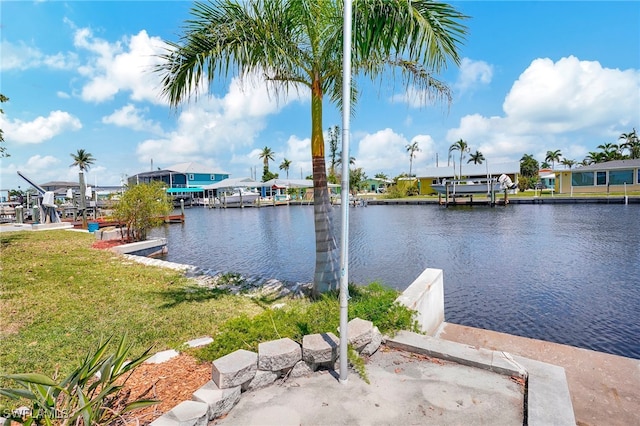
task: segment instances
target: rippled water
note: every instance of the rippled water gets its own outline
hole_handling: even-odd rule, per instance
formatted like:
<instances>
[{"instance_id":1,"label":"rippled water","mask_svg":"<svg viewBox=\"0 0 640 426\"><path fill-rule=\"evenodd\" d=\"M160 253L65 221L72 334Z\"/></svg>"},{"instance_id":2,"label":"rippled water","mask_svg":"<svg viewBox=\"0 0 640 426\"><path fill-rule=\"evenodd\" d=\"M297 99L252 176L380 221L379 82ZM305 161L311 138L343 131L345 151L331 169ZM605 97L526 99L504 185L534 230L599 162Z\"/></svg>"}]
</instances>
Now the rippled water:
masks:
<instances>
[{"instance_id":1,"label":"rippled water","mask_svg":"<svg viewBox=\"0 0 640 426\"><path fill-rule=\"evenodd\" d=\"M366 283L376 280L403 290L427 267L443 269L445 282L445 318L450 322L567 344L640 359L640 205L586 205L512 205L505 208L443 208L439 206L374 206L350 209L350 281ZM169 225L155 232L169 239L167 260L195 265L215 271L228 271L306 282L312 281L315 255L312 205L273 208L217 209L192 208L187 210L185 225ZM336 208L334 225L339 236L339 212Z\"/></svg>"}]
</instances>

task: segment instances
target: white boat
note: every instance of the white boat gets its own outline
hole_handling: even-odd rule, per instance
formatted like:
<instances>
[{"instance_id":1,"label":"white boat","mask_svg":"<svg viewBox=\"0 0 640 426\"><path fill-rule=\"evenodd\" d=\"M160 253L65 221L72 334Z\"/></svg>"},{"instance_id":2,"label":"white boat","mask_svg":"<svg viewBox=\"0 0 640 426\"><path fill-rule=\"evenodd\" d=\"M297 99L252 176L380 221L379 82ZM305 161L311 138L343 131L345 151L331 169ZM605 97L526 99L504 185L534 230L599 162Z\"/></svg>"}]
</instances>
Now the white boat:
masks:
<instances>
[{"instance_id":1,"label":"white boat","mask_svg":"<svg viewBox=\"0 0 640 426\"><path fill-rule=\"evenodd\" d=\"M517 187L508 176L503 174L498 179L494 178L474 179L450 180L448 181L444 180L440 183L431 185L432 189L441 194L458 195L489 194L492 192L495 193L503 191L507 189L514 189Z\"/></svg>"},{"instance_id":2,"label":"white boat","mask_svg":"<svg viewBox=\"0 0 640 426\"><path fill-rule=\"evenodd\" d=\"M260 197L259 193L255 191L251 191L244 188L237 188L230 192L225 192L219 195L218 200L217 198L216 203L227 204L241 204L245 205L248 204L252 204Z\"/></svg>"}]
</instances>

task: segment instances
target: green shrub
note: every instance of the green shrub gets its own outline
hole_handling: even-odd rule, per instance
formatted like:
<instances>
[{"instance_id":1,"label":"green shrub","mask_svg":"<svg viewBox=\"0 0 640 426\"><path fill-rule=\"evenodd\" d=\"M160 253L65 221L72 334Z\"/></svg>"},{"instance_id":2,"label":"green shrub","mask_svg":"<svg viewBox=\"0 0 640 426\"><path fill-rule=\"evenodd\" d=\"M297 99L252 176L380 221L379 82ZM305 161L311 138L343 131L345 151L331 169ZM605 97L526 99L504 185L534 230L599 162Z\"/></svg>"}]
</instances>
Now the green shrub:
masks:
<instances>
[{"instance_id":1,"label":"green shrub","mask_svg":"<svg viewBox=\"0 0 640 426\"><path fill-rule=\"evenodd\" d=\"M274 310L270 309L251 318L245 315L230 320L221 325L213 343L203 348L194 351L195 355L202 360L211 361L239 349L257 351L259 343L286 337L301 343L304 335L329 332L338 333L340 310L338 292L333 292L321 296L318 300L304 304L297 304L286 308ZM417 331L417 326L413 318L413 312L395 302L398 295L397 291L377 283L373 283L365 287L350 286L349 319L359 318L373 322L383 334L392 334L400 329Z\"/></svg>"}]
</instances>

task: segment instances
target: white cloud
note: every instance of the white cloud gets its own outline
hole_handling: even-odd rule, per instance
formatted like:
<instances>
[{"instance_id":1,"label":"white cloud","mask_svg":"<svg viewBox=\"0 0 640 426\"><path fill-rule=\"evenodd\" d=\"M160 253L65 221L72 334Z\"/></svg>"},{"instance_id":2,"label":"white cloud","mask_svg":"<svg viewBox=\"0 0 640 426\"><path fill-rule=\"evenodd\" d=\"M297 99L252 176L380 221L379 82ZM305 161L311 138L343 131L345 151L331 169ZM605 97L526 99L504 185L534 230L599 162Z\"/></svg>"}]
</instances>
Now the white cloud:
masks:
<instances>
[{"instance_id":1,"label":"white cloud","mask_svg":"<svg viewBox=\"0 0 640 426\"><path fill-rule=\"evenodd\" d=\"M16 44L3 40L0 44L0 51L3 53L0 56L0 71L18 70L22 71L28 69L44 67L55 69L61 69L66 70L76 68L78 60L77 55L73 53L63 53L59 52L52 55L48 55L42 52L37 48L28 45L23 42L19 42Z\"/></svg>"},{"instance_id":2,"label":"white cloud","mask_svg":"<svg viewBox=\"0 0 640 426\"><path fill-rule=\"evenodd\" d=\"M110 115L102 118L102 122L108 124L113 124L120 127L129 128L138 131L147 131L156 134L161 135L163 132L160 124L151 120L145 120L144 117L145 110L137 108L132 104L127 104L127 105L115 111Z\"/></svg>"},{"instance_id":3,"label":"white cloud","mask_svg":"<svg viewBox=\"0 0 640 426\"><path fill-rule=\"evenodd\" d=\"M503 104L504 116L485 117L479 114L467 115L461 119L458 127L447 132L447 140L451 143L461 138L468 142L472 150L479 149L487 159L519 159L523 153L530 153L542 158L547 150L559 149L569 158L580 155L589 150L584 145L596 145L593 140L615 140L622 131L627 131L636 123L640 114L640 71L603 68L598 62L580 60L572 56L554 62L549 59L535 59L513 85Z\"/></svg>"},{"instance_id":4,"label":"white cloud","mask_svg":"<svg viewBox=\"0 0 640 426\"><path fill-rule=\"evenodd\" d=\"M242 157L235 156L238 151L252 146L256 137L266 127L266 117L280 111L287 104L274 102L262 85L245 85L240 89L239 79L233 79L228 92L222 99L213 96L203 97L196 102L189 104L179 113L176 130L161 138L150 139L142 142L136 149L140 163L147 163L151 157L161 163L173 163L181 161L201 161L202 156L214 156L219 163L222 157L232 157L238 162ZM294 102L300 99L291 97L287 102ZM247 164L252 167L257 162L253 161Z\"/></svg>"},{"instance_id":5,"label":"white cloud","mask_svg":"<svg viewBox=\"0 0 640 426\"><path fill-rule=\"evenodd\" d=\"M32 121L26 122L19 120L7 120L0 115L0 122L4 131L5 140L25 144L36 144L41 143L67 131L75 131L81 129L82 125L79 119L66 112L57 110L59 111L53 111L46 117L38 117Z\"/></svg>"},{"instance_id":6,"label":"white cloud","mask_svg":"<svg viewBox=\"0 0 640 426\"><path fill-rule=\"evenodd\" d=\"M483 61L475 61L468 58L463 58L460 65L458 78L454 86L461 92L464 92L480 85L487 85L492 81L493 73L493 66Z\"/></svg>"},{"instance_id":7,"label":"white cloud","mask_svg":"<svg viewBox=\"0 0 640 426\"><path fill-rule=\"evenodd\" d=\"M61 91L57 91L56 94L59 98L64 99L70 99L71 97L68 93Z\"/></svg>"},{"instance_id":8,"label":"white cloud","mask_svg":"<svg viewBox=\"0 0 640 426\"><path fill-rule=\"evenodd\" d=\"M367 134L361 137L357 144L357 150L351 154L356 158L356 167L361 167L371 176L381 172L394 176L402 172L409 173L410 161L406 146L417 140L420 151L414 153L412 173L418 172L420 167L426 166L433 156L435 151L435 144L430 135L417 135L409 141L405 136L396 133L391 129L387 128L372 134Z\"/></svg>"},{"instance_id":9,"label":"white cloud","mask_svg":"<svg viewBox=\"0 0 640 426\"><path fill-rule=\"evenodd\" d=\"M152 71L159 61L158 55L163 53L164 43L159 37L150 37L144 29L134 36L124 38L120 41L113 43L94 37L90 29L86 28L77 29L73 40L76 47L84 49L93 54L89 62L83 66L78 68L79 73L89 80L82 89L81 96L84 101L101 102L111 99L119 92L130 92L130 98L135 101L147 101L157 104L165 103L159 96L160 76Z\"/></svg>"}]
</instances>

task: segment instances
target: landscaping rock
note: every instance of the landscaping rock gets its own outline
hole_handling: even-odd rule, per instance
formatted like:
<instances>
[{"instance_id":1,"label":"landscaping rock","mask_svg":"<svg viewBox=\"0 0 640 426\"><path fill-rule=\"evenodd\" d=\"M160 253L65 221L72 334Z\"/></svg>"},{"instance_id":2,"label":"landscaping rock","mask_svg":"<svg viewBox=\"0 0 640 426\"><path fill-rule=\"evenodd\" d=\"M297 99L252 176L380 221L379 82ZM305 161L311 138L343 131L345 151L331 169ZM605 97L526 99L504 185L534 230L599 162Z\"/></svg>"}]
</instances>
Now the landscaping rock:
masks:
<instances>
[{"instance_id":1,"label":"landscaping rock","mask_svg":"<svg viewBox=\"0 0 640 426\"><path fill-rule=\"evenodd\" d=\"M221 389L232 388L240 385L253 379L256 373L257 369L258 353L241 349L213 361L213 369L212 378L216 385Z\"/></svg>"},{"instance_id":2,"label":"landscaping rock","mask_svg":"<svg viewBox=\"0 0 640 426\"><path fill-rule=\"evenodd\" d=\"M303 337L302 352L302 359L307 362L316 364L325 363L332 363L338 356L339 339L334 334L329 332L320 334L306 335Z\"/></svg>"},{"instance_id":3,"label":"landscaping rock","mask_svg":"<svg viewBox=\"0 0 640 426\"><path fill-rule=\"evenodd\" d=\"M258 347L258 367L260 370L277 371L293 367L296 363L302 359L302 351L300 345L289 338L260 343Z\"/></svg>"},{"instance_id":4,"label":"landscaping rock","mask_svg":"<svg viewBox=\"0 0 640 426\"><path fill-rule=\"evenodd\" d=\"M293 368L292 368L288 374L288 378L294 378L306 376L313 373L316 370L315 365L301 360L301 361L297 362Z\"/></svg>"},{"instance_id":5,"label":"landscaping rock","mask_svg":"<svg viewBox=\"0 0 640 426\"><path fill-rule=\"evenodd\" d=\"M253 380L243 385L242 390L245 391L263 388L272 384L280 377L280 373L271 371L262 370L258 370Z\"/></svg>"},{"instance_id":6,"label":"landscaping rock","mask_svg":"<svg viewBox=\"0 0 640 426\"><path fill-rule=\"evenodd\" d=\"M373 355L379 348L382 342L383 337L378 328L378 327L374 326L372 332L372 338L371 342L362 349L361 354L368 356Z\"/></svg>"},{"instance_id":7,"label":"landscaping rock","mask_svg":"<svg viewBox=\"0 0 640 426\"><path fill-rule=\"evenodd\" d=\"M348 342L359 352L372 341L373 333L373 322L356 318L348 322Z\"/></svg>"},{"instance_id":8,"label":"landscaping rock","mask_svg":"<svg viewBox=\"0 0 640 426\"><path fill-rule=\"evenodd\" d=\"M184 401L151 423L154 426L206 426L208 423L208 409L207 404L201 402L191 401Z\"/></svg>"},{"instance_id":9,"label":"landscaping rock","mask_svg":"<svg viewBox=\"0 0 640 426\"><path fill-rule=\"evenodd\" d=\"M208 420L212 420L228 413L238 402L241 396L241 387L237 386L232 388L220 389L213 381L209 381L203 386L194 392L193 396L193 400L207 404L208 408Z\"/></svg>"}]
</instances>

